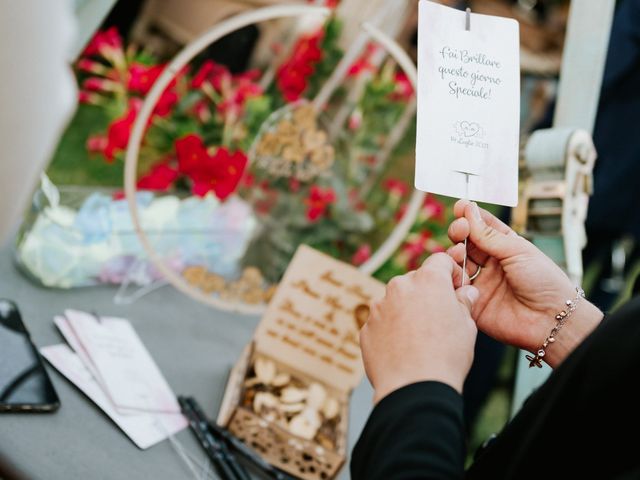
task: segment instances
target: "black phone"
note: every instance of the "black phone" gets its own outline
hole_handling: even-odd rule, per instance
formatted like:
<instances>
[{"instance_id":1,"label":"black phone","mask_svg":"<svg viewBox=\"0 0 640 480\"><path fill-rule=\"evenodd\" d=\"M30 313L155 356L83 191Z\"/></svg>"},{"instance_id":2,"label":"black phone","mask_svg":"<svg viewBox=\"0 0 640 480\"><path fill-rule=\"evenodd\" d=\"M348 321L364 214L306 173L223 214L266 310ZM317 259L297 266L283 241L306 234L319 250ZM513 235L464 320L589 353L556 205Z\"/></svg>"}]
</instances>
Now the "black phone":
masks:
<instances>
[{"instance_id":1,"label":"black phone","mask_svg":"<svg viewBox=\"0 0 640 480\"><path fill-rule=\"evenodd\" d=\"M55 411L60 405L59 399L46 370L42 358L31 340L29 333L24 324L17 306L12 301L0 299L0 412L48 412Z\"/></svg>"}]
</instances>

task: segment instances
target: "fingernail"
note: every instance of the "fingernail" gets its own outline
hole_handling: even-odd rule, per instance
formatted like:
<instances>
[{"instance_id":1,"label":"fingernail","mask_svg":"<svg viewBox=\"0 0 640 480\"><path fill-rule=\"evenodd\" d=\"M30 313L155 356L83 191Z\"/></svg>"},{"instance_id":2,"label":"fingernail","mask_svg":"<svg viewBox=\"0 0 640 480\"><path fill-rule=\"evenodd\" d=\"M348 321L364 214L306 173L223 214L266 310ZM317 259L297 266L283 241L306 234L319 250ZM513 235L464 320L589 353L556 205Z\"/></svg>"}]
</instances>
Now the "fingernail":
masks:
<instances>
[{"instance_id":1,"label":"fingernail","mask_svg":"<svg viewBox=\"0 0 640 480\"><path fill-rule=\"evenodd\" d=\"M471 286L466 290L466 295L469 300L473 305L479 297L479 292L477 288L472 286Z\"/></svg>"},{"instance_id":2,"label":"fingernail","mask_svg":"<svg viewBox=\"0 0 640 480\"><path fill-rule=\"evenodd\" d=\"M482 219L479 207L478 207L477 203L473 202L472 205L472 214L475 220L477 220L481 221Z\"/></svg>"}]
</instances>

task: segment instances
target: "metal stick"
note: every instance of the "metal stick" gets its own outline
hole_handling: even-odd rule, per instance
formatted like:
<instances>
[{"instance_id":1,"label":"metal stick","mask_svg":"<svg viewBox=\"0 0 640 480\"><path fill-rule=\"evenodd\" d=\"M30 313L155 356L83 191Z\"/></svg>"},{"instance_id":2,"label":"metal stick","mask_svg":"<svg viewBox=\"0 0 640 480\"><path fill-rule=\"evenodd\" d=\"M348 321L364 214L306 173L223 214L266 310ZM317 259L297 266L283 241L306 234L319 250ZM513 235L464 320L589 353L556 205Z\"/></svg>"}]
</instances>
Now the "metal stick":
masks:
<instances>
[{"instance_id":1,"label":"metal stick","mask_svg":"<svg viewBox=\"0 0 640 480\"><path fill-rule=\"evenodd\" d=\"M461 287L465 285L466 270L467 256L467 241L468 237L465 237L464 241L464 245L465 249L464 253L462 269L463 270L462 274ZM465 194L464 199L468 201L469 195L469 174L465 172Z\"/></svg>"}]
</instances>

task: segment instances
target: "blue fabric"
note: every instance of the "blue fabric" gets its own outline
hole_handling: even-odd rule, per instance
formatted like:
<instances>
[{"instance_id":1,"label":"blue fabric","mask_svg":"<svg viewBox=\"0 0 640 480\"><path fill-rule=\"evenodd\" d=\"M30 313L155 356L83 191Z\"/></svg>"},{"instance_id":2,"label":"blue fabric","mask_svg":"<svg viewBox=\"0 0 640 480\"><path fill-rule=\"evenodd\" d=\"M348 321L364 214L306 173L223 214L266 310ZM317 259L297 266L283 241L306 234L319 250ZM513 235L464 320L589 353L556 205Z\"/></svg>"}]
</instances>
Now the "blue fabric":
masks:
<instances>
[{"instance_id":1,"label":"blue fabric","mask_svg":"<svg viewBox=\"0 0 640 480\"><path fill-rule=\"evenodd\" d=\"M591 199L586 226L591 229L604 230L618 234L631 234L640 238L640 0L621 0L615 15L608 51L599 107L593 137L598 156L594 172L594 193Z\"/></svg>"}]
</instances>

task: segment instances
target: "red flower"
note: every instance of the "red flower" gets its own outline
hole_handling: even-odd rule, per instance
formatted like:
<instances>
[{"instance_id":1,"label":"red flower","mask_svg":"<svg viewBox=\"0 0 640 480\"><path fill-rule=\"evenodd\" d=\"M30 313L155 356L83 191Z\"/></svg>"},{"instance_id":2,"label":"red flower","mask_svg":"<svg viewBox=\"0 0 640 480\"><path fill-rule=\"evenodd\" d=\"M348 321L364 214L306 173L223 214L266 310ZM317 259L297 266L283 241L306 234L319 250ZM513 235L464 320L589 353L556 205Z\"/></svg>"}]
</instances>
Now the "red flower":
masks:
<instances>
[{"instance_id":1,"label":"red flower","mask_svg":"<svg viewBox=\"0 0 640 480\"><path fill-rule=\"evenodd\" d=\"M135 98L129 98L129 110L121 117L112 122L108 128L107 135L107 144L104 149L103 153L108 162L114 161L114 155L120 151L124 150L127 146L133 124L142 104L142 100Z\"/></svg>"},{"instance_id":2,"label":"red flower","mask_svg":"<svg viewBox=\"0 0 640 480\"><path fill-rule=\"evenodd\" d=\"M320 45L324 32L322 30L312 35L304 36L298 40L294 46L292 56L280 66L277 71L277 85L286 101L290 102L298 100L308 85L308 77L314 73L316 64L322 59L322 52Z\"/></svg>"},{"instance_id":3,"label":"red flower","mask_svg":"<svg viewBox=\"0 0 640 480\"><path fill-rule=\"evenodd\" d=\"M247 165L247 156L240 150L230 153L225 147L220 147L212 157L208 157L206 164L203 169L198 172L198 174L192 177L194 182L192 190L195 195L203 196L210 191L213 191L220 200L224 200L235 191Z\"/></svg>"},{"instance_id":4,"label":"red flower","mask_svg":"<svg viewBox=\"0 0 640 480\"><path fill-rule=\"evenodd\" d=\"M220 200L224 200L235 191L246 167L247 161L246 155L240 150L230 153L225 147L219 147L213 155L209 155L201 138L194 134L190 134L175 142L180 172L188 176L192 181L192 191L195 195L203 196L212 190Z\"/></svg>"},{"instance_id":5,"label":"red flower","mask_svg":"<svg viewBox=\"0 0 640 480\"><path fill-rule=\"evenodd\" d=\"M384 182L383 187L390 195L398 199L404 196L409 192L409 188L407 184L402 181L397 179L389 178Z\"/></svg>"},{"instance_id":6,"label":"red flower","mask_svg":"<svg viewBox=\"0 0 640 480\"><path fill-rule=\"evenodd\" d=\"M414 93L413 85L409 79L404 71L397 71L395 75L395 91L391 95L391 99L398 101L406 101L410 100Z\"/></svg>"},{"instance_id":7,"label":"red flower","mask_svg":"<svg viewBox=\"0 0 640 480\"><path fill-rule=\"evenodd\" d=\"M206 60L202 65L192 80L191 85L195 88L201 88L212 96L217 93L221 98L217 105L217 111L224 116L238 117L241 113L247 100L253 97L259 96L263 94L263 90L260 85L254 82L259 78L260 74L259 70L251 70L238 75L232 76L227 68L210 60ZM208 118L207 113L202 106L198 106L198 111L205 114L205 118ZM210 91L212 87L215 92Z\"/></svg>"},{"instance_id":8,"label":"red flower","mask_svg":"<svg viewBox=\"0 0 640 480\"><path fill-rule=\"evenodd\" d=\"M166 65L160 65L148 66L138 63L132 63L129 68L129 75L127 88L131 91L146 95L164 69Z\"/></svg>"},{"instance_id":9,"label":"red flower","mask_svg":"<svg viewBox=\"0 0 640 480\"><path fill-rule=\"evenodd\" d=\"M162 94L159 99L153 111L153 114L163 117L167 116L171 111L174 106L178 101L178 95L172 88L171 90L169 86Z\"/></svg>"},{"instance_id":10,"label":"red flower","mask_svg":"<svg viewBox=\"0 0 640 480\"><path fill-rule=\"evenodd\" d=\"M365 51L358 60L355 61L350 67L347 75L350 77L356 76L363 72L370 71L375 71L375 66L371 62L371 57L379 47L374 43L369 43L366 48Z\"/></svg>"},{"instance_id":11,"label":"red flower","mask_svg":"<svg viewBox=\"0 0 640 480\"><path fill-rule=\"evenodd\" d=\"M169 188L178 177L178 171L170 166L166 163L158 163L148 173L139 179L137 184L138 188L143 189L157 191L167 191Z\"/></svg>"},{"instance_id":12,"label":"red flower","mask_svg":"<svg viewBox=\"0 0 640 480\"><path fill-rule=\"evenodd\" d=\"M222 88L222 84L230 82L231 78L231 74L228 69L224 66L216 63L211 60L206 60L193 78L191 84L195 88L201 88L206 81L213 86L216 90L220 90Z\"/></svg>"},{"instance_id":13,"label":"red flower","mask_svg":"<svg viewBox=\"0 0 640 480\"><path fill-rule=\"evenodd\" d=\"M245 102L250 98L262 95L263 91L260 85L253 83L246 78L242 78L237 85L229 86L229 88L223 90L223 101L218 104L217 109L222 115L232 115L239 116L242 112Z\"/></svg>"},{"instance_id":14,"label":"red flower","mask_svg":"<svg viewBox=\"0 0 640 480\"><path fill-rule=\"evenodd\" d=\"M320 219L326 212L329 205L335 202L336 199L335 192L330 188L323 189L315 185L311 187L309 197L304 201L307 206L306 215L309 221L314 222Z\"/></svg>"},{"instance_id":15,"label":"red flower","mask_svg":"<svg viewBox=\"0 0 640 480\"><path fill-rule=\"evenodd\" d=\"M109 50L121 49L123 48L122 39L120 36L116 27L112 27L104 31L98 31L85 48L81 56L101 55L108 56Z\"/></svg>"},{"instance_id":16,"label":"red flower","mask_svg":"<svg viewBox=\"0 0 640 480\"><path fill-rule=\"evenodd\" d=\"M363 244L357 249L352 258L351 263L356 266L359 266L366 262L371 256L372 250L369 244Z\"/></svg>"},{"instance_id":17,"label":"red flower","mask_svg":"<svg viewBox=\"0 0 640 480\"><path fill-rule=\"evenodd\" d=\"M188 134L175 142L175 147L178 160L179 170L182 173L189 176L196 172L205 161L208 156L208 154L201 138L194 134Z\"/></svg>"}]
</instances>

